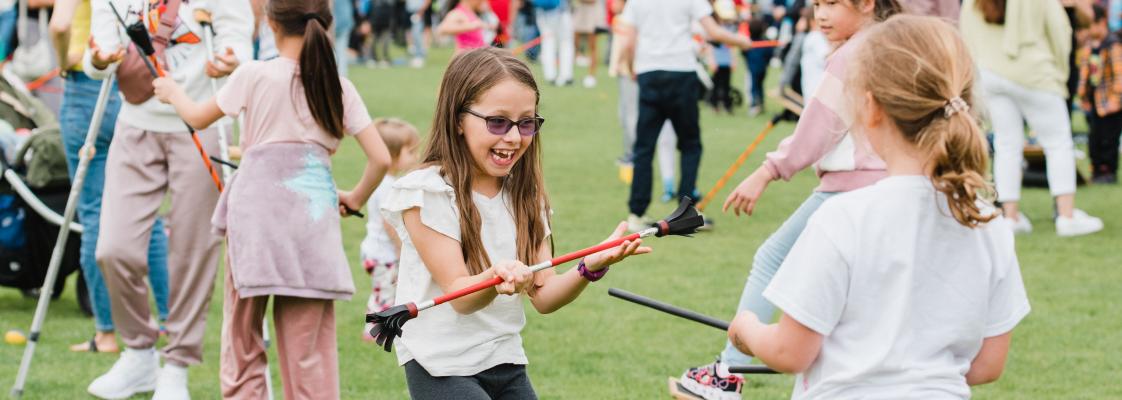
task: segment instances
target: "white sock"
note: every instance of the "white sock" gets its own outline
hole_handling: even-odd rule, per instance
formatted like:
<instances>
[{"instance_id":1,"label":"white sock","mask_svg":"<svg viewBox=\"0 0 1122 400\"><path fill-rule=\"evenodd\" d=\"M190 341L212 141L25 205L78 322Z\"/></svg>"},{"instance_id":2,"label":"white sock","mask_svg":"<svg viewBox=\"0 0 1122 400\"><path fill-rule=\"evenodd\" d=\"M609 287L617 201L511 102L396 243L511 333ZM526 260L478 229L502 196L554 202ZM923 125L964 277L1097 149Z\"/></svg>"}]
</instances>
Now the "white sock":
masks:
<instances>
[{"instance_id":1,"label":"white sock","mask_svg":"<svg viewBox=\"0 0 1122 400\"><path fill-rule=\"evenodd\" d=\"M141 348L133 348L125 347L124 352L135 355L142 356L150 356L155 353L155 347Z\"/></svg>"}]
</instances>

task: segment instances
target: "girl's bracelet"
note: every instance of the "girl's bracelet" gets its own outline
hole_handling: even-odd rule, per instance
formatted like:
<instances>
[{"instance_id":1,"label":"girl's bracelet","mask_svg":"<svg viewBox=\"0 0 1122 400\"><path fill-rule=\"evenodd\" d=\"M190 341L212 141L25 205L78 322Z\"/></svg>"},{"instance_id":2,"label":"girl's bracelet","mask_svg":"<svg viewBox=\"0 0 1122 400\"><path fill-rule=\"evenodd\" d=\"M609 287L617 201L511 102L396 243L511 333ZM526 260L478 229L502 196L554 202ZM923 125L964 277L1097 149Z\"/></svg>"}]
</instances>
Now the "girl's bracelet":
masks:
<instances>
[{"instance_id":1,"label":"girl's bracelet","mask_svg":"<svg viewBox=\"0 0 1122 400\"><path fill-rule=\"evenodd\" d=\"M606 267L598 271L590 271L587 267L583 259L582 259L577 268L579 274L587 280L591 282L595 282L601 279L608 271L610 267Z\"/></svg>"}]
</instances>

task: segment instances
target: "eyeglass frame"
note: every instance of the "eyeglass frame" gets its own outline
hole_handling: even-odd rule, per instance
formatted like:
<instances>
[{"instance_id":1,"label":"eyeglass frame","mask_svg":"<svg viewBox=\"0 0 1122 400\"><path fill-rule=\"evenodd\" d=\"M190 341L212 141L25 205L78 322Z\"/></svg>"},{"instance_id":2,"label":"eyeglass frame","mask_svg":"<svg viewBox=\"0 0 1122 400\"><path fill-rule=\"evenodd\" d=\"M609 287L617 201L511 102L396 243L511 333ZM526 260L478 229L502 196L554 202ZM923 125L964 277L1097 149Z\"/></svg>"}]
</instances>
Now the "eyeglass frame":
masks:
<instances>
[{"instance_id":1,"label":"eyeglass frame","mask_svg":"<svg viewBox=\"0 0 1122 400\"><path fill-rule=\"evenodd\" d=\"M486 116L480 113L464 107L463 112L470 114L483 120L487 125L487 129L488 133L498 136L504 136L509 132L512 127L517 127L519 135L523 137L532 137L540 133L541 127L544 125L545 119L536 113L533 117L524 118L516 121L500 115ZM491 119L500 119L507 125L506 129L501 133L497 133L489 128ZM530 134L524 134L520 124L527 121L532 121L536 122L536 128L534 132Z\"/></svg>"}]
</instances>

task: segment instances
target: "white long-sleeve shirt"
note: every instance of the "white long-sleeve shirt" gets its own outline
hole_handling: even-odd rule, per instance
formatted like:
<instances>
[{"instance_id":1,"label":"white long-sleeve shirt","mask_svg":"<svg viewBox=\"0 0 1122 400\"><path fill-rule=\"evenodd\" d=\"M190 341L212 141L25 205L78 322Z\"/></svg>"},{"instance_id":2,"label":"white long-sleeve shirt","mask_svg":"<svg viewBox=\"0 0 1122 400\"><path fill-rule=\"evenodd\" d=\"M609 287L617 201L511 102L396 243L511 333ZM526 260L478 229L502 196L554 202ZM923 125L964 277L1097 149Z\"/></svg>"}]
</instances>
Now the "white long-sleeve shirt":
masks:
<instances>
[{"instance_id":1,"label":"white long-sleeve shirt","mask_svg":"<svg viewBox=\"0 0 1122 400\"><path fill-rule=\"evenodd\" d=\"M254 23L252 11L248 0L219 0L206 3L200 1L184 2L179 7L177 21L160 65L173 79L183 86L188 96L199 102L214 96L205 69L207 60L206 47L202 41L204 33L201 26L195 21L194 12L197 8L210 10L215 33L214 47L217 52L224 52L227 47L232 49L239 61L243 63L252 59L252 34ZM160 18L157 4L151 4L146 0L105 0L92 2L91 37L98 46L107 51L127 47L129 40L109 5L111 1L128 24L138 20L142 11L146 14L151 13L148 24L158 24ZM141 104L123 103L118 118L128 124L144 130L157 132L182 132L187 129L172 107L153 97ZM98 69L92 66L92 53L87 51L83 57L83 71L93 79L104 79L116 71L118 64L113 64L105 69Z\"/></svg>"}]
</instances>

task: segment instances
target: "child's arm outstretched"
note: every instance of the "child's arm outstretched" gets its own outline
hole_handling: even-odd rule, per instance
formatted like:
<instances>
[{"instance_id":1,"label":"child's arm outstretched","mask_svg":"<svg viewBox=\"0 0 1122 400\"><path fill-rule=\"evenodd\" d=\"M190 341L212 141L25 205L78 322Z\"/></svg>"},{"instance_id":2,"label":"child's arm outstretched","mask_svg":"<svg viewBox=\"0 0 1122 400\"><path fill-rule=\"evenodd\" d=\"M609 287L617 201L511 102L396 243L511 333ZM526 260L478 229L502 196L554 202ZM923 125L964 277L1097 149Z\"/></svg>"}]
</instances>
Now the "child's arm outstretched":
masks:
<instances>
[{"instance_id":1,"label":"child's arm outstretched","mask_svg":"<svg viewBox=\"0 0 1122 400\"><path fill-rule=\"evenodd\" d=\"M195 101L189 97L181 86L171 78L164 77L156 79L153 83L155 95L160 101L172 105L179 116L189 125L193 128L199 130L205 129L223 116L223 111L218 107L217 100L213 97L201 103Z\"/></svg>"},{"instance_id":2,"label":"child's arm outstretched","mask_svg":"<svg viewBox=\"0 0 1122 400\"><path fill-rule=\"evenodd\" d=\"M440 233L421 222L420 208L415 207L402 212L402 218L406 231L418 254L434 280L445 294L500 276L505 280L500 285L458 298L449 302L455 311L461 314L471 314L489 305L498 294L515 294L523 291L534 281L530 270L516 261L497 264L476 275L470 275L462 254L462 247L457 240Z\"/></svg>"},{"instance_id":3,"label":"child's arm outstretched","mask_svg":"<svg viewBox=\"0 0 1122 400\"><path fill-rule=\"evenodd\" d=\"M441 35L452 36L485 28L486 24L480 19L471 20L459 10L452 10L447 16L437 27L437 33Z\"/></svg>"},{"instance_id":4,"label":"child's arm outstretched","mask_svg":"<svg viewBox=\"0 0 1122 400\"><path fill-rule=\"evenodd\" d=\"M565 273L559 274L553 269L549 268L536 273L533 280L535 289L529 291L530 301L539 313L548 314L561 308L573 301L579 296L590 281L579 274L578 268L572 268ZM641 246L642 239L632 241L626 241L616 248L607 250L584 257L583 261L587 270L594 273L602 270L632 255L651 253L650 247ZM614 231L604 242L614 240L620 237L626 232L627 226L626 222L621 222ZM549 246L544 244L539 251L538 262L549 260L551 256Z\"/></svg>"},{"instance_id":5,"label":"child's arm outstretched","mask_svg":"<svg viewBox=\"0 0 1122 400\"><path fill-rule=\"evenodd\" d=\"M821 348L823 336L784 314L778 323L768 325L761 322L755 314L750 311L743 311L730 324L728 333L729 339L738 349L748 355L753 355L775 370L784 373L799 373L807 370L816 358Z\"/></svg>"},{"instance_id":6,"label":"child's arm outstretched","mask_svg":"<svg viewBox=\"0 0 1122 400\"><path fill-rule=\"evenodd\" d=\"M362 176L359 181L351 191L339 191L340 213L345 216L349 214L343 207L358 211L369 199L389 168L392 160L388 150L375 125L371 124L354 136L362 149L367 159Z\"/></svg>"}]
</instances>

